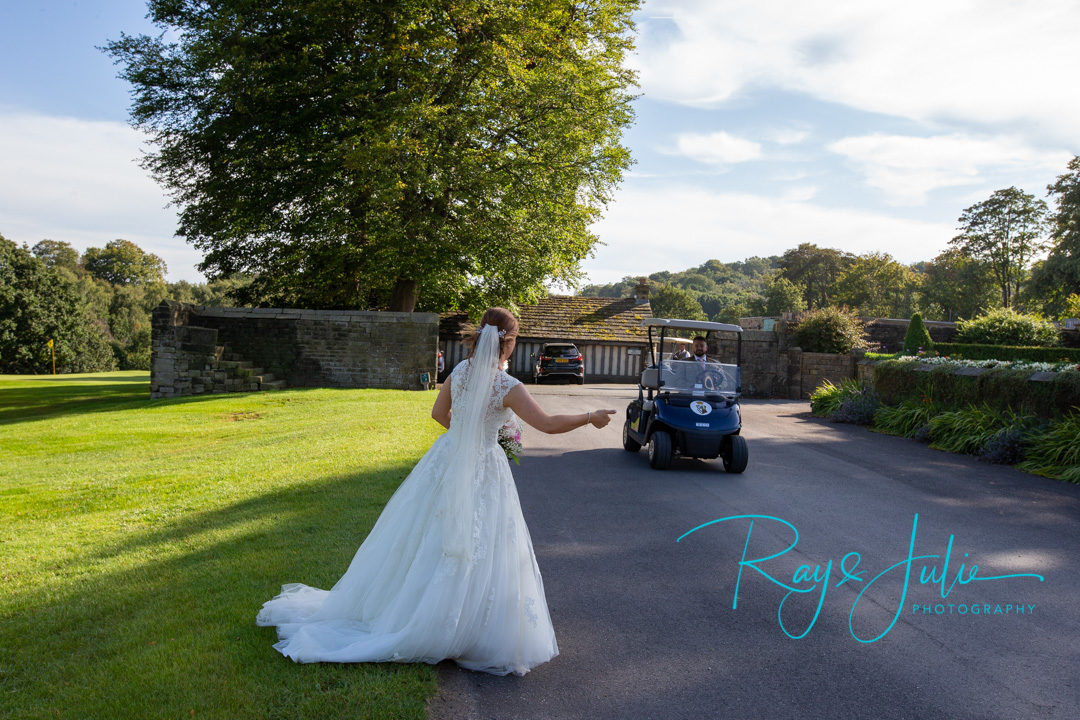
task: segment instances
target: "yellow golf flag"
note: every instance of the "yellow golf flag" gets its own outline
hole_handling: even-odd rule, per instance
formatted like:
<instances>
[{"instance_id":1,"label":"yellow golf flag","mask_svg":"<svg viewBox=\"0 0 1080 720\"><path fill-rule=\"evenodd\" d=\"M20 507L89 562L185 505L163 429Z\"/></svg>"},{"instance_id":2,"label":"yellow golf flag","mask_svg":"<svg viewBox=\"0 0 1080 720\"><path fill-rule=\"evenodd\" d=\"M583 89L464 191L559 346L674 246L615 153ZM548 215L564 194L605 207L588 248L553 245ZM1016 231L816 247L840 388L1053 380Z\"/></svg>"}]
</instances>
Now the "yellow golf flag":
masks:
<instances>
[{"instance_id":1,"label":"yellow golf flag","mask_svg":"<svg viewBox=\"0 0 1080 720\"><path fill-rule=\"evenodd\" d=\"M51 349L54 345L54 343L53 339L49 339L47 343L47 344Z\"/></svg>"}]
</instances>

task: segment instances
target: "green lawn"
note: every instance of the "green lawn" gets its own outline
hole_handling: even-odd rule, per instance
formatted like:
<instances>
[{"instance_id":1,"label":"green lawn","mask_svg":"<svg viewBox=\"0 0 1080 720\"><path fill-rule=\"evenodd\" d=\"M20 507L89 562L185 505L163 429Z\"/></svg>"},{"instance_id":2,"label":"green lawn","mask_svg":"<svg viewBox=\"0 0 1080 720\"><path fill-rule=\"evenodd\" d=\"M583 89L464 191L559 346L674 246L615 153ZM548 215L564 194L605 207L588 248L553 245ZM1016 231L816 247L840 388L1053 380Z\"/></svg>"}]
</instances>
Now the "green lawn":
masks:
<instances>
[{"instance_id":1,"label":"green lawn","mask_svg":"<svg viewBox=\"0 0 1080 720\"><path fill-rule=\"evenodd\" d=\"M255 613L289 581L329 588L341 576L390 496L443 429L428 416L436 392L304 389L150 400L148 372L0 377L0 718L423 718L426 699L436 690L436 672L426 663L296 664L275 651L276 629L254 625Z\"/></svg>"}]
</instances>

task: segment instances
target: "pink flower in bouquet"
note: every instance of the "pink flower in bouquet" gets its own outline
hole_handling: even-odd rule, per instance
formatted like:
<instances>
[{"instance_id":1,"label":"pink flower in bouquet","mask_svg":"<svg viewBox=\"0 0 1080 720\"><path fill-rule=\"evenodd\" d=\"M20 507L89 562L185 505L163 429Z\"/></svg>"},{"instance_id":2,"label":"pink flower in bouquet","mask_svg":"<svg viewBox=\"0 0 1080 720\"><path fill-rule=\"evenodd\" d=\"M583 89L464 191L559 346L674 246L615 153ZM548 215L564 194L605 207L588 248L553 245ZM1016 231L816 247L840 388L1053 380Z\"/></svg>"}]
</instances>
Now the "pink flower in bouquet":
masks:
<instances>
[{"instance_id":1,"label":"pink flower in bouquet","mask_svg":"<svg viewBox=\"0 0 1080 720\"><path fill-rule=\"evenodd\" d=\"M520 465L519 455L522 449L521 439L522 435L522 430L519 422L515 418L500 428L498 435L498 441L505 453L508 460L513 460L515 463Z\"/></svg>"}]
</instances>

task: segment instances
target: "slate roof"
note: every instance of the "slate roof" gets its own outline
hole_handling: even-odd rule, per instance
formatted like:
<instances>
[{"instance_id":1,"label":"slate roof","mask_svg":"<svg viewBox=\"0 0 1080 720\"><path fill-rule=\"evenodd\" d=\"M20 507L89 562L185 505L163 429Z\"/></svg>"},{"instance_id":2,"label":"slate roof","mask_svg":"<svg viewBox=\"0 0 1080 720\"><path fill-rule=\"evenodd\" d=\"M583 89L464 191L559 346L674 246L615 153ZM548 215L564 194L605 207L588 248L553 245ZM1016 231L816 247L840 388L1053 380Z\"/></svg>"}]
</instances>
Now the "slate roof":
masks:
<instances>
[{"instance_id":1,"label":"slate roof","mask_svg":"<svg viewBox=\"0 0 1080 720\"><path fill-rule=\"evenodd\" d=\"M535 304L521 306L519 316L519 339L530 338L548 340L624 342L646 342L648 332L640 326L642 319L653 316L649 303L637 304L635 297L624 298L569 296L552 295ZM459 336L476 330L464 313L449 312L440 314L439 337Z\"/></svg>"}]
</instances>

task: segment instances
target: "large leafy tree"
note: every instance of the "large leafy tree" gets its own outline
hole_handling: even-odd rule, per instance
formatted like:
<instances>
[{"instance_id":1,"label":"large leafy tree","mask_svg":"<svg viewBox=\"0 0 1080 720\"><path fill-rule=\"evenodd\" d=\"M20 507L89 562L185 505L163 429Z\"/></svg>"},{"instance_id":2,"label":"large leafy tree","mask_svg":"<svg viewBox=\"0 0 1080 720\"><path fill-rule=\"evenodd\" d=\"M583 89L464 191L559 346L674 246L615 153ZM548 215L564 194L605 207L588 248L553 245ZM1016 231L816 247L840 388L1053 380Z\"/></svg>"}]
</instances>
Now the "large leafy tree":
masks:
<instances>
[{"instance_id":1,"label":"large leafy tree","mask_svg":"<svg viewBox=\"0 0 1080 720\"><path fill-rule=\"evenodd\" d=\"M40 259L50 267L66 267L75 272L80 262L79 252L67 242L44 239L35 244L31 249L32 254Z\"/></svg>"},{"instance_id":2,"label":"large leafy tree","mask_svg":"<svg viewBox=\"0 0 1080 720\"><path fill-rule=\"evenodd\" d=\"M654 317L699 320L704 320L708 319L693 292L669 285L661 285L652 290L650 297L650 306Z\"/></svg>"},{"instance_id":3,"label":"large leafy tree","mask_svg":"<svg viewBox=\"0 0 1080 720\"><path fill-rule=\"evenodd\" d=\"M803 289L804 299L808 308L829 307L836 284L854 257L851 253L831 248L821 248L812 243L802 243L796 247L785 252L779 261L780 275Z\"/></svg>"},{"instance_id":4,"label":"large leafy tree","mask_svg":"<svg viewBox=\"0 0 1080 720\"><path fill-rule=\"evenodd\" d=\"M988 265L1001 292L1002 307L1008 308L1013 305L1020 285L1026 277L1031 260L1045 245L1047 206L1045 202L1015 187L994 191L989 199L974 204L964 210L960 218L960 233L949 242L968 256Z\"/></svg>"},{"instance_id":5,"label":"large leafy tree","mask_svg":"<svg viewBox=\"0 0 1080 720\"><path fill-rule=\"evenodd\" d=\"M164 284L167 267L163 259L155 254L146 252L133 242L121 238L106 243L104 248L87 248L82 257L82 264L91 275L114 285L139 285L155 283Z\"/></svg>"},{"instance_id":6,"label":"large leafy tree","mask_svg":"<svg viewBox=\"0 0 1080 720\"><path fill-rule=\"evenodd\" d=\"M800 312L806 310L806 304L803 291L799 286L777 273L766 285L764 291L764 304L762 308L763 315L770 316L778 316L786 312Z\"/></svg>"},{"instance_id":7,"label":"large leafy tree","mask_svg":"<svg viewBox=\"0 0 1080 720\"><path fill-rule=\"evenodd\" d=\"M1050 251L1047 257L1033 267L1029 284L1025 288L1025 295L1045 312L1055 317L1067 313L1068 296L1080 292L1080 156L1074 156L1067 166L1067 172L1058 177L1056 181L1048 186L1048 194L1056 198L1056 208L1050 219Z\"/></svg>"},{"instance_id":8,"label":"large leafy tree","mask_svg":"<svg viewBox=\"0 0 1080 720\"><path fill-rule=\"evenodd\" d=\"M384 0L279 0L256 4L243 0L149 0L150 18L169 34L158 37L124 35L106 46L133 85L132 123L148 132L157 149L145 163L181 207L179 233L206 253L199 269L212 279L247 271L255 280L238 290L251 302L320 307L379 307L411 311L416 303L438 309L537 299L550 281L576 285L580 280L579 261L590 253L598 238L588 231L632 160L619 138L632 119L634 72L623 67L624 56L634 46L632 14L641 0L538 0L526 4L495 0Z\"/></svg>"},{"instance_id":9,"label":"large leafy tree","mask_svg":"<svg viewBox=\"0 0 1080 720\"><path fill-rule=\"evenodd\" d=\"M894 259L890 254L874 251L851 259L836 285L835 302L856 308L861 315L881 317L910 317L915 308L919 279L915 271Z\"/></svg>"},{"instance_id":10,"label":"large leafy tree","mask_svg":"<svg viewBox=\"0 0 1080 720\"><path fill-rule=\"evenodd\" d=\"M21 247L0 235L0 372L22 374L51 373L53 362L47 342L53 339L57 373L110 371L116 367L108 342L108 330L104 322L93 316L88 301L81 293L70 273L61 268L51 267L34 255L25 243Z\"/></svg>"},{"instance_id":11,"label":"large leafy tree","mask_svg":"<svg viewBox=\"0 0 1080 720\"><path fill-rule=\"evenodd\" d=\"M960 318L971 318L994 306L997 301L994 278L988 266L967 256L955 247L942 251L932 261L921 264L923 305L929 310L927 317L950 321Z\"/></svg>"}]
</instances>

